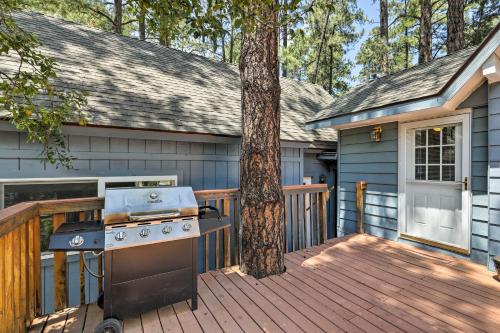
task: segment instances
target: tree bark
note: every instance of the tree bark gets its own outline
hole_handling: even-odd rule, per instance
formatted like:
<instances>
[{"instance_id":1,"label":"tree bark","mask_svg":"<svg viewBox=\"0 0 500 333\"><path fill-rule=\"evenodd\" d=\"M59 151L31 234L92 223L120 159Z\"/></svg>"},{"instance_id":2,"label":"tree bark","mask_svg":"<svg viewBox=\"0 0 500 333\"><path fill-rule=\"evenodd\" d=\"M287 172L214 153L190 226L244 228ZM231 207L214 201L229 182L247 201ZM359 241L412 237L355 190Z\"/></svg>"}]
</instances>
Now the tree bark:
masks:
<instances>
[{"instance_id":1,"label":"tree bark","mask_svg":"<svg viewBox=\"0 0 500 333\"><path fill-rule=\"evenodd\" d=\"M324 42L326 36L326 32L328 28L329 20L331 13L332 8L330 5L328 8L327 15L325 20L325 24L322 31L317 57L316 61L315 66L314 74L312 79L312 83L316 83L318 74L319 68L320 59Z\"/></svg>"},{"instance_id":2,"label":"tree bark","mask_svg":"<svg viewBox=\"0 0 500 333\"><path fill-rule=\"evenodd\" d=\"M405 23L404 35L405 37L404 49L405 47L405 69L409 68L409 51L408 32L408 28ZM408 14L408 0L405 0L404 3L404 17L406 18Z\"/></svg>"},{"instance_id":3,"label":"tree bark","mask_svg":"<svg viewBox=\"0 0 500 333\"><path fill-rule=\"evenodd\" d=\"M329 87L328 92L329 90L330 95L333 95L333 47L331 44L329 47L330 54L329 55Z\"/></svg>"},{"instance_id":4,"label":"tree bark","mask_svg":"<svg viewBox=\"0 0 500 333\"><path fill-rule=\"evenodd\" d=\"M278 55L277 2L252 2L251 10L259 20L255 20L255 27L250 31L244 31L239 65L242 88L241 98L242 108L242 149L240 159L241 219L241 257L240 270L257 278L261 278L269 275L282 273L284 269L283 229L284 219L284 199L281 180L280 125L280 88L278 70Z\"/></svg>"},{"instance_id":5,"label":"tree bark","mask_svg":"<svg viewBox=\"0 0 500 333\"><path fill-rule=\"evenodd\" d=\"M380 36L382 41L384 45L384 50L382 60L381 69L382 75L388 74L389 70L389 43L388 20L388 11L387 0L380 0Z\"/></svg>"},{"instance_id":6,"label":"tree bark","mask_svg":"<svg viewBox=\"0 0 500 333\"><path fill-rule=\"evenodd\" d=\"M222 62L226 62L226 58L225 41L225 31L222 31L221 34L221 44L222 58Z\"/></svg>"},{"instance_id":7,"label":"tree bark","mask_svg":"<svg viewBox=\"0 0 500 333\"><path fill-rule=\"evenodd\" d=\"M432 0L420 0L421 7L420 24L419 47L419 56L418 63L421 64L428 62L432 59Z\"/></svg>"},{"instance_id":8,"label":"tree bark","mask_svg":"<svg viewBox=\"0 0 500 333\"><path fill-rule=\"evenodd\" d=\"M282 28L282 44L283 50L284 52L287 48L288 40L288 25L285 23ZM282 65L282 75L283 77L287 77L287 69L286 64L283 60ZM283 2L283 6L286 11L287 5L287 0L284 0Z\"/></svg>"},{"instance_id":9,"label":"tree bark","mask_svg":"<svg viewBox=\"0 0 500 333\"><path fill-rule=\"evenodd\" d=\"M234 26L232 20L231 21L230 39L229 50L229 63L231 63L231 65L234 61Z\"/></svg>"},{"instance_id":10,"label":"tree bark","mask_svg":"<svg viewBox=\"0 0 500 333\"><path fill-rule=\"evenodd\" d=\"M464 32L464 0L448 0L447 19L447 50L448 54L455 52L464 48L465 41Z\"/></svg>"},{"instance_id":11,"label":"tree bark","mask_svg":"<svg viewBox=\"0 0 500 333\"><path fill-rule=\"evenodd\" d=\"M159 44L165 46L170 47L170 41L168 28L166 23L167 17L162 12L159 16Z\"/></svg>"},{"instance_id":12,"label":"tree bark","mask_svg":"<svg viewBox=\"0 0 500 333\"><path fill-rule=\"evenodd\" d=\"M146 40L146 26L145 21L146 11L143 2L139 2L139 12L138 16L139 32L139 37L142 41Z\"/></svg>"},{"instance_id":13,"label":"tree bark","mask_svg":"<svg viewBox=\"0 0 500 333\"><path fill-rule=\"evenodd\" d=\"M114 32L120 34L122 34L122 0L114 0Z\"/></svg>"}]
</instances>

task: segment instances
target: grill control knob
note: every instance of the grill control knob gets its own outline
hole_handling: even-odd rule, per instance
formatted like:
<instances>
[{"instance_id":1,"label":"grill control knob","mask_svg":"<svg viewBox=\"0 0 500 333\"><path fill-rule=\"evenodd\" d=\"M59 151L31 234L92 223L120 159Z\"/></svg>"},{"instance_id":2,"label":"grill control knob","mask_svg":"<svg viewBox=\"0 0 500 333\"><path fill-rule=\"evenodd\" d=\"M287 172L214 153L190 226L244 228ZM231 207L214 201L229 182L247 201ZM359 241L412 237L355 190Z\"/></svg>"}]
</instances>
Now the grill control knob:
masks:
<instances>
[{"instance_id":1,"label":"grill control knob","mask_svg":"<svg viewBox=\"0 0 500 333\"><path fill-rule=\"evenodd\" d=\"M139 235L143 238L145 238L149 236L150 234L150 229L144 228L140 231Z\"/></svg>"},{"instance_id":2,"label":"grill control knob","mask_svg":"<svg viewBox=\"0 0 500 333\"><path fill-rule=\"evenodd\" d=\"M170 234L172 231L172 226L165 226L162 230L163 234Z\"/></svg>"},{"instance_id":3,"label":"grill control knob","mask_svg":"<svg viewBox=\"0 0 500 333\"><path fill-rule=\"evenodd\" d=\"M84 238L82 236L78 235L76 235L69 241L69 245L72 247L80 247L84 242Z\"/></svg>"},{"instance_id":4,"label":"grill control knob","mask_svg":"<svg viewBox=\"0 0 500 333\"><path fill-rule=\"evenodd\" d=\"M191 224L187 223L185 224L184 224L182 228L183 230L183 231L187 232L191 230L192 226Z\"/></svg>"},{"instance_id":5,"label":"grill control knob","mask_svg":"<svg viewBox=\"0 0 500 333\"><path fill-rule=\"evenodd\" d=\"M126 239L126 233L123 231L118 232L115 236L115 240L118 241L122 241Z\"/></svg>"}]
</instances>

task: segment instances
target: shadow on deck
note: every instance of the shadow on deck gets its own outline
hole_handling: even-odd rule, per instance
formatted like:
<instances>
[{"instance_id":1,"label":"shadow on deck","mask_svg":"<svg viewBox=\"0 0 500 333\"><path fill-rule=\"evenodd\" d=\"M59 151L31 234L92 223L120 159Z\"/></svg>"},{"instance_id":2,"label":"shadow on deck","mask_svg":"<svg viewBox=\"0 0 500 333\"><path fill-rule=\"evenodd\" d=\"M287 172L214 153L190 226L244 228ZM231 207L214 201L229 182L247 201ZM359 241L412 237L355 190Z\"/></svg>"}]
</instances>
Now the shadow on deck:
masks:
<instances>
[{"instance_id":1,"label":"shadow on deck","mask_svg":"<svg viewBox=\"0 0 500 333\"><path fill-rule=\"evenodd\" d=\"M357 235L328 241L326 244L286 255L287 273L258 280L233 270L213 271L199 275L199 308L192 313L187 302L161 308L124 321L124 332L344 332L500 332L500 283L493 279L493 273L487 271L485 267L437 253L422 250L406 245L365 235ZM29 332L93 332L94 328L102 319L102 312L95 304L63 311L35 319Z\"/></svg>"}]
</instances>

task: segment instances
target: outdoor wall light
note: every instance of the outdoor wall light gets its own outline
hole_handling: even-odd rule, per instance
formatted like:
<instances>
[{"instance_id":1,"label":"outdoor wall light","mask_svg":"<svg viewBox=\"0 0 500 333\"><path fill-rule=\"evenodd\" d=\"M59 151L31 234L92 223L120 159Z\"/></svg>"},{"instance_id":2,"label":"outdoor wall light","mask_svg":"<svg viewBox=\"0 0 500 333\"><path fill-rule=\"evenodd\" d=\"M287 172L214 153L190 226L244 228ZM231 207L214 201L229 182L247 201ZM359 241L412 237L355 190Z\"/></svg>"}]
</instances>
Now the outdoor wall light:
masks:
<instances>
[{"instance_id":1,"label":"outdoor wall light","mask_svg":"<svg viewBox=\"0 0 500 333\"><path fill-rule=\"evenodd\" d=\"M381 140L382 131L382 127L374 127L371 132L371 134L370 136L372 141L376 142L380 142Z\"/></svg>"}]
</instances>

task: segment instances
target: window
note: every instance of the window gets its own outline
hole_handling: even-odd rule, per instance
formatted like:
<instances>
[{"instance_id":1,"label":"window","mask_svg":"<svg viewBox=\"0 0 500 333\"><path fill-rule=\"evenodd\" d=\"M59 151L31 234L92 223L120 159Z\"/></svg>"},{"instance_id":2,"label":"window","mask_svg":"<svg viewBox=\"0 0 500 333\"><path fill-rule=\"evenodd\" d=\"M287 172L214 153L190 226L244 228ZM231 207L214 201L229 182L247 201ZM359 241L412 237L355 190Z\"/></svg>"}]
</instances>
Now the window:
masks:
<instances>
[{"instance_id":1,"label":"window","mask_svg":"<svg viewBox=\"0 0 500 333\"><path fill-rule=\"evenodd\" d=\"M456 126L450 126L429 128L425 129L419 129L415 131L415 157L414 155L415 177L416 180L446 181L455 181L456 140Z\"/></svg>"},{"instance_id":2,"label":"window","mask_svg":"<svg viewBox=\"0 0 500 333\"><path fill-rule=\"evenodd\" d=\"M66 179L49 178L41 179L26 179L0 180L0 208L7 207L23 202L30 201L78 198L104 196L104 189L110 187L160 186L177 186L177 176L132 176L130 177L109 177L95 178L91 177ZM49 237L53 230L52 219L48 217L41 216L41 242L42 252L47 251L49 242ZM67 221L76 221L78 218L78 213L67 213ZM92 219L92 214L88 214L87 218ZM101 196L101 186L103 190Z\"/></svg>"},{"instance_id":3,"label":"window","mask_svg":"<svg viewBox=\"0 0 500 333\"><path fill-rule=\"evenodd\" d=\"M3 189L4 195L3 202L5 208L22 202L29 201L76 198L87 197L93 197L97 196L97 182L78 182L74 181L66 183L47 183L15 184L4 184ZM41 243L41 251L44 252L48 251L49 237L53 230L52 218L46 216L42 216L40 221ZM78 218L76 213L74 214L68 214L67 218L76 220Z\"/></svg>"}]
</instances>

